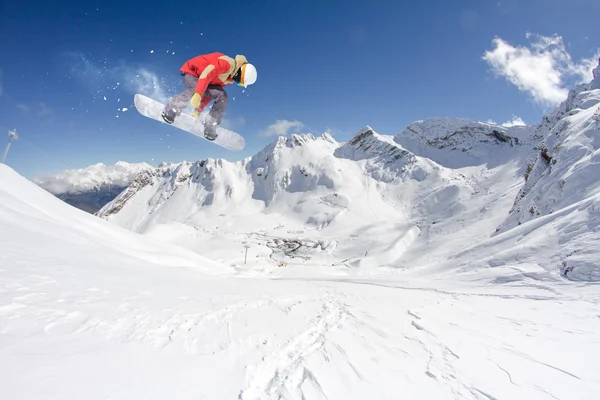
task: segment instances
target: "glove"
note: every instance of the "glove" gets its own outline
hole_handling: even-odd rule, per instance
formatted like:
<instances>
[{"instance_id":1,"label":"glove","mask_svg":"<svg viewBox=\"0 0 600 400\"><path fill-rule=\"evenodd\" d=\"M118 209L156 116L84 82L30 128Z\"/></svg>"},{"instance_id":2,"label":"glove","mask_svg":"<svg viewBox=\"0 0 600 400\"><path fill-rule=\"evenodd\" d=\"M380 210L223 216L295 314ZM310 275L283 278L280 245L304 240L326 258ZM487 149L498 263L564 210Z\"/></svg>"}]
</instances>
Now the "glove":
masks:
<instances>
[{"instance_id":1,"label":"glove","mask_svg":"<svg viewBox=\"0 0 600 400\"><path fill-rule=\"evenodd\" d=\"M200 106L202 99L202 95L201 95L198 93L194 93L194 94L191 100L190 99L190 104L196 109Z\"/></svg>"},{"instance_id":2,"label":"glove","mask_svg":"<svg viewBox=\"0 0 600 400\"><path fill-rule=\"evenodd\" d=\"M201 113L198 109L194 109L190 114L193 118L197 120L199 117Z\"/></svg>"}]
</instances>

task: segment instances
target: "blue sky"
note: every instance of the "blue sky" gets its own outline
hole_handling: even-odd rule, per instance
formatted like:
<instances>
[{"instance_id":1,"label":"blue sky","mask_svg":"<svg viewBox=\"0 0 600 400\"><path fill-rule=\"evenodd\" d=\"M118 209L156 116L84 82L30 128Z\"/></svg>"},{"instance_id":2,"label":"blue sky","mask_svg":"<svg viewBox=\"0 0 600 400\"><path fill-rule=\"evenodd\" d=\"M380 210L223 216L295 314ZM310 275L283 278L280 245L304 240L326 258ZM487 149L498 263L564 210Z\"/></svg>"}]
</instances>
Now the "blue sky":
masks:
<instances>
[{"instance_id":1,"label":"blue sky","mask_svg":"<svg viewBox=\"0 0 600 400\"><path fill-rule=\"evenodd\" d=\"M118 161L158 163L221 157L234 161L253 154L282 133L331 131L338 140L345 141L366 124L383 134L397 134L410 122L431 117L462 117L502 123L517 117L528 123L537 123L565 94L565 90L581 80L589 80L600 46L600 2L593 0L556 0L370 1L231 0L226 2L188 2L108 1L2 2L0 11L0 139L9 128L16 128L22 139L13 144L6 162L27 178L97 163L113 164ZM226 125L246 137L247 148L235 154L184 132L140 116L131 106L136 90L158 96L170 96L182 90L178 69L189 58L216 50L232 56L243 53L258 69L258 82L247 89L229 85L230 102L226 115Z\"/></svg>"}]
</instances>

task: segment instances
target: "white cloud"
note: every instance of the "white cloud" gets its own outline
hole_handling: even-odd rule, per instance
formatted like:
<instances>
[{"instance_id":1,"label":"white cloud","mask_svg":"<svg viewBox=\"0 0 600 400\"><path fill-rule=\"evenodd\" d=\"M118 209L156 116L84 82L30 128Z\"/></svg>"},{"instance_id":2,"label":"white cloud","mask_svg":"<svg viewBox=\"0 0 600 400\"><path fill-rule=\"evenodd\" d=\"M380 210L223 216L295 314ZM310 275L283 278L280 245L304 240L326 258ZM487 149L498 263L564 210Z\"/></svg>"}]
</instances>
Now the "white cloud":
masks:
<instances>
[{"instance_id":1,"label":"white cloud","mask_svg":"<svg viewBox=\"0 0 600 400\"><path fill-rule=\"evenodd\" d=\"M332 128L328 127L323 133L326 133L330 135L331 136L342 136L346 134L344 131L336 128Z\"/></svg>"},{"instance_id":2,"label":"white cloud","mask_svg":"<svg viewBox=\"0 0 600 400\"><path fill-rule=\"evenodd\" d=\"M236 116L238 117L228 118L224 118L222 123L221 125L225 128L234 131L244 126L246 122L245 118L241 116Z\"/></svg>"},{"instance_id":3,"label":"white cloud","mask_svg":"<svg viewBox=\"0 0 600 400\"><path fill-rule=\"evenodd\" d=\"M53 117L54 115L54 111L43 102L41 102L37 104L39 105L33 107L33 109L38 111L36 112L37 116L41 118L44 117ZM32 108L28 105L23 103L19 103L15 106L24 114L28 114L31 109Z\"/></svg>"},{"instance_id":4,"label":"white cloud","mask_svg":"<svg viewBox=\"0 0 600 400\"><path fill-rule=\"evenodd\" d=\"M505 122L500 126L507 127L522 126L526 126L527 124L519 117L513 115L513 116L512 120Z\"/></svg>"},{"instance_id":5,"label":"white cloud","mask_svg":"<svg viewBox=\"0 0 600 400\"><path fill-rule=\"evenodd\" d=\"M305 125L299 121L279 120L274 123L274 124L270 125L267 129L261 132L261 136L285 136L292 131L296 131Z\"/></svg>"},{"instance_id":6,"label":"white cloud","mask_svg":"<svg viewBox=\"0 0 600 400\"><path fill-rule=\"evenodd\" d=\"M52 109L48 107L45 103L43 103L43 102L39 104L39 107L37 115L40 117L50 116L50 117L54 115L54 113Z\"/></svg>"},{"instance_id":7,"label":"white cloud","mask_svg":"<svg viewBox=\"0 0 600 400\"><path fill-rule=\"evenodd\" d=\"M530 46L514 46L500 38L496 37L493 41L493 49L485 52L483 58L492 68L495 74L505 78L520 90L529 94L537 104L547 107L554 106L565 100L569 87L576 83L582 83L591 81L591 72L598 54L591 58L582 60L577 63L573 61L565 46L561 36L555 35L549 37L527 33L526 37L531 40Z\"/></svg>"}]
</instances>

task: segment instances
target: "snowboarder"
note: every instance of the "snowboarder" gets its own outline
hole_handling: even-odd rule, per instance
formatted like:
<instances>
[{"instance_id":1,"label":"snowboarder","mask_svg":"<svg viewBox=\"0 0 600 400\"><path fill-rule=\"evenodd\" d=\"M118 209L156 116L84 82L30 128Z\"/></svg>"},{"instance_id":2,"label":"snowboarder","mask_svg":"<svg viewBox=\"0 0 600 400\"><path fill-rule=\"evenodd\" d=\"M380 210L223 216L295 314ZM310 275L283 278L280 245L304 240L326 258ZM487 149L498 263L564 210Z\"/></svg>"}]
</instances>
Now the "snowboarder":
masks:
<instances>
[{"instance_id":1,"label":"snowboarder","mask_svg":"<svg viewBox=\"0 0 600 400\"><path fill-rule=\"evenodd\" d=\"M194 107L193 116L197 118L205 107L214 99L214 104L204 123L204 135L209 140L215 140L217 136L217 128L220 124L228 103L228 96L223 87L235 82L241 86L246 87L254 83L257 78L257 72L255 67L247 61L246 57L238 54L234 59L218 52L201 55L189 60L181 67L180 72L183 77L183 82L187 89L183 92L170 98L162 114L163 120L169 124L173 123L176 117L190 104Z\"/></svg>"}]
</instances>

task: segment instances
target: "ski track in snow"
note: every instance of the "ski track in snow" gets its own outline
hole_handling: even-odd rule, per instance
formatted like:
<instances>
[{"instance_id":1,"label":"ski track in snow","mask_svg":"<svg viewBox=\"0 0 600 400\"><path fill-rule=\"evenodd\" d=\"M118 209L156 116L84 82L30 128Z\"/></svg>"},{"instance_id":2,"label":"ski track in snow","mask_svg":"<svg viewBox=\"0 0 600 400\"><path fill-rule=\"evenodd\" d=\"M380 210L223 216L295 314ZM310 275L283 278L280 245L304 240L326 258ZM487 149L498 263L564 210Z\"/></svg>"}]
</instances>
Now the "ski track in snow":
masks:
<instances>
[{"instance_id":1,"label":"ski track in snow","mask_svg":"<svg viewBox=\"0 0 600 400\"><path fill-rule=\"evenodd\" d=\"M238 396L239 400L258 399L280 399L299 390L306 380L310 380L315 386L321 388L314 375L303 364L304 359L314 353L321 350L327 340L326 336L328 332L339 327L342 323L347 313L344 306L336 300L331 294L327 293L319 313L316 317L308 322L309 328L292 338L268 355L264 357L260 364L254 367L246 389L242 390Z\"/></svg>"}]
</instances>

